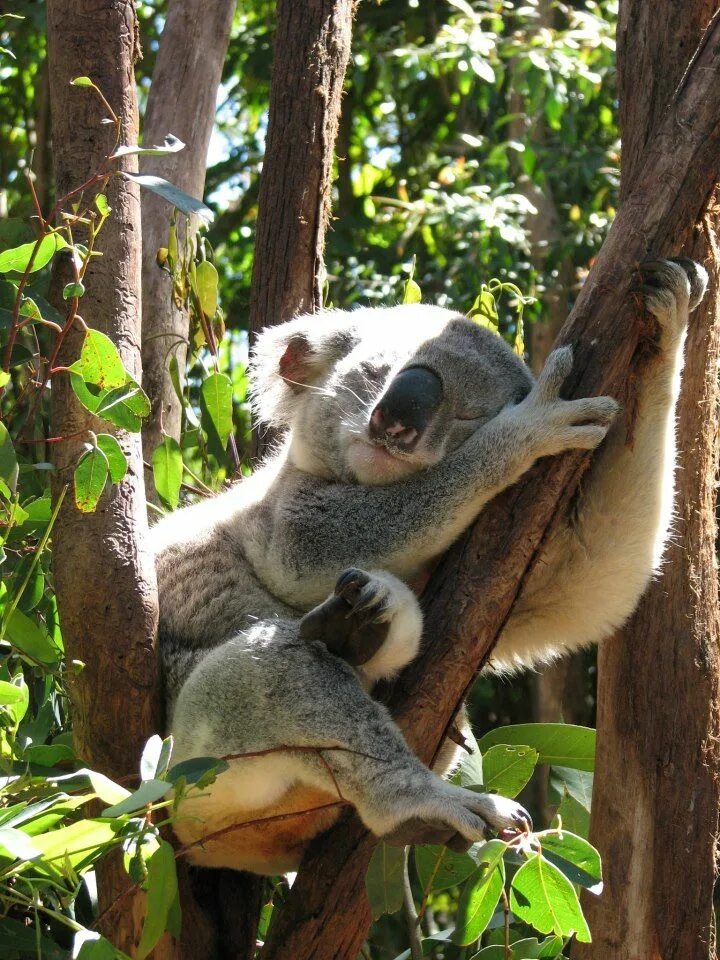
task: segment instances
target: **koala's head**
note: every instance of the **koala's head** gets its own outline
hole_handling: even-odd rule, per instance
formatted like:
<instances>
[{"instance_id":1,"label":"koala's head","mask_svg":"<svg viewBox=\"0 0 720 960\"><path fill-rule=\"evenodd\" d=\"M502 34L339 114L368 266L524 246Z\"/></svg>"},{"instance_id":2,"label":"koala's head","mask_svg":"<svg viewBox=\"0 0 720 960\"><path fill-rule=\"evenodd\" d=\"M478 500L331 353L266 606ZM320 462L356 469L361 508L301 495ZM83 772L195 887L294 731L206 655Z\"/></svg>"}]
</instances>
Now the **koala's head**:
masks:
<instances>
[{"instance_id":1,"label":"koala's head","mask_svg":"<svg viewBox=\"0 0 720 960\"><path fill-rule=\"evenodd\" d=\"M388 308L364 308L352 312L332 311L298 318L265 331L257 340L252 362L253 404L259 421L290 429L290 458L296 467L323 478L372 484L386 484L434 464L463 443L479 426L509 404L519 403L530 390L533 380L527 367L496 334L449 310L423 305L407 305Z\"/></svg>"}]
</instances>

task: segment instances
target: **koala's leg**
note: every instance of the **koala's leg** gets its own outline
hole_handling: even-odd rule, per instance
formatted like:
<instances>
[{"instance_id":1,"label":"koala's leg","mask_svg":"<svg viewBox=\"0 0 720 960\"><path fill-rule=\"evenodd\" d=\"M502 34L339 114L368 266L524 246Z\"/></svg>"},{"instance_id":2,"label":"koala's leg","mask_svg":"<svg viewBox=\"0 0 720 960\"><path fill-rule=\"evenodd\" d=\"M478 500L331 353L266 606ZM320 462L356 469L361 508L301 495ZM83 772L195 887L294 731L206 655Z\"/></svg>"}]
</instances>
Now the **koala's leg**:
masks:
<instances>
[{"instance_id":1,"label":"koala's leg","mask_svg":"<svg viewBox=\"0 0 720 960\"><path fill-rule=\"evenodd\" d=\"M402 581L385 571L366 572L357 568L349 568L339 576L332 595L302 618L299 629L301 639L321 641L329 651L357 668L362 677L371 684L380 679L392 677L416 656L422 632L422 614L415 595Z\"/></svg>"},{"instance_id":2,"label":"koala's leg","mask_svg":"<svg viewBox=\"0 0 720 960\"><path fill-rule=\"evenodd\" d=\"M446 783L422 764L410 750L387 710L366 693L353 669L317 643L297 639L297 624L278 621L257 626L247 635L215 648L195 669L179 694L172 725L178 758L200 755L224 756L283 748L280 752L231 761L231 770L221 775L202 800L187 802L186 813L209 824L242 822L244 810L259 811L277 801L293 784L302 783L348 801L355 807L366 826L380 837L406 825L415 825L422 840L428 827L435 836L461 837L468 841L480 840L488 827L494 830L519 829L530 820L524 809L513 801L494 795L481 794Z\"/></svg>"},{"instance_id":3,"label":"koala's leg","mask_svg":"<svg viewBox=\"0 0 720 960\"><path fill-rule=\"evenodd\" d=\"M675 406L679 391L688 314L702 299L708 278L704 270L688 260L646 262L642 267L644 301L660 323L660 354L651 361L639 388L639 411L629 443L622 421L614 426L583 481L575 519L559 529L541 557L501 637L492 662L501 668L531 661L555 650L559 652L603 639L620 626L633 611L653 573L658 569L672 520L675 464Z\"/></svg>"}]
</instances>

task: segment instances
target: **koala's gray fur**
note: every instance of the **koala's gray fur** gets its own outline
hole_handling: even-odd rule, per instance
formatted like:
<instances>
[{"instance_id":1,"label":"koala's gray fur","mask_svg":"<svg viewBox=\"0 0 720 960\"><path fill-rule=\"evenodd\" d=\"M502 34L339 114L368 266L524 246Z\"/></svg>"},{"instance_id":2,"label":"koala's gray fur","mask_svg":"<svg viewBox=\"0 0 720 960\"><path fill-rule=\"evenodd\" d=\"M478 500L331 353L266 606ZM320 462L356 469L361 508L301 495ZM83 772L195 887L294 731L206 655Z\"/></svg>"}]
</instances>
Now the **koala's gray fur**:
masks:
<instances>
[{"instance_id":1,"label":"koala's gray fur","mask_svg":"<svg viewBox=\"0 0 720 960\"><path fill-rule=\"evenodd\" d=\"M341 792L375 834L401 833L409 822L433 823L441 840L480 839L487 825L500 830L528 817L515 802L450 786L414 758L386 710L368 693L376 680L396 674L416 654L423 625L419 607L409 587L457 537L496 493L515 482L538 458L570 449L593 449L604 439L618 406L608 397L563 401L558 393L573 361L568 347L553 352L538 382L499 337L449 310L416 305L304 316L264 332L257 344L252 370L254 406L261 421L288 428L286 443L264 467L226 493L163 519L153 530L161 604L161 642L176 759L297 748L235 761L204 796L183 802L175 832L190 844L233 824L330 802ZM647 305L661 324L661 353L641 387L641 413L630 448L618 423L591 466L578 520L556 532L503 634L494 658L499 668L524 664L602 638L629 616L659 560L671 515L674 457L673 419L688 312L705 290L705 272L687 262L658 261L645 267ZM335 811L231 831L195 846L194 862L274 873L296 868L308 839L332 822ZM370 414L400 371L419 367L434 373L442 383L442 400L412 451L368 438ZM335 641L345 607L355 633Z\"/></svg>"}]
</instances>

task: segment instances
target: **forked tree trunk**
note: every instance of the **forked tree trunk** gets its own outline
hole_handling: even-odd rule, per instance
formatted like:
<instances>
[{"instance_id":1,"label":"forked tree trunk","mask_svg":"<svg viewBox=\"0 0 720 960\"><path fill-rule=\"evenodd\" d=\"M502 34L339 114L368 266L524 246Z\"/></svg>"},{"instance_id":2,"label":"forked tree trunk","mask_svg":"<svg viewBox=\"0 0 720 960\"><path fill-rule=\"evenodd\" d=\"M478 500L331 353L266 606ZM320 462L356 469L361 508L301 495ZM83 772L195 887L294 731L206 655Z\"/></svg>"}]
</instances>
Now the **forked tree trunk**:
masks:
<instances>
[{"instance_id":1,"label":"forked tree trunk","mask_svg":"<svg viewBox=\"0 0 720 960\"><path fill-rule=\"evenodd\" d=\"M661 577L653 583L626 630L602 645L599 657L598 750L591 833L604 858L606 881L602 898L586 900L594 942L578 955L596 960L707 960L714 958L713 905L720 799L720 610L718 603L715 506L718 459L718 361L720 357L720 193L716 191L698 217L698 227L682 252L707 266L711 279L710 293L691 319L678 415L677 517ZM671 0L657 0L651 6L639 0L621 0L618 34L618 57L622 134L622 196L629 194L636 179L640 156L685 70L688 51L694 47L717 6L715 0L684 0L681 17Z\"/></svg>"},{"instance_id":2,"label":"forked tree trunk","mask_svg":"<svg viewBox=\"0 0 720 960\"><path fill-rule=\"evenodd\" d=\"M53 493L70 484L53 533L53 569L67 659L83 661L85 668L70 680L76 750L85 763L115 778L137 772L143 741L159 729L158 671L154 643L157 620L157 596L153 560L145 547L146 515L140 436L117 430L116 435L130 462L125 480L104 493L96 512L84 515L75 508L72 491L73 469L82 448L82 437L53 445L57 475ZM113 127L101 124L105 110L90 90L69 86L72 78L86 74L96 83L121 120L123 143L137 142L137 114L134 67L137 52L134 3L114 0L47 0L51 108L56 182L58 197L91 177L113 145ZM86 323L103 331L116 344L126 368L140 379L140 203L137 186L118 175L108 183L107 194L112 213L98 240L104 256L94 259L87 273L87 290L79 308ZM52 427L56 436L71 436L85 428L99 430L99 425L75 399L65 375L54 376L52 392ZM106 932L118 948L131 953L138 934L138 897L129 896L106 919ZM118 858L102 861L99 872L99 894L101 910L130 884ZM59 362L67 364L76 357L80 336L70 337ZM136 170L134 157L123 160L122 169ZM63 282L58 269L54 281Z\"/></svg>"},{"instance_id":3,"label":"forked tree trunk","mask_svg":"<svg viewBox=\"0 0 720 960\"><path fill-rule=\"evenodd\" d=\"M171 0L153 73L143 128L143 144L159 144L167 134L174 134L187 145L181 152L163 156L141 158L142 172L163 177L194 197L202 198L205 185L207 152L216 115L216 100L237 0ZM156 262L157 250L167 246L171 208L168 202L150 191L145 191L142 198L143 261L142 268L143 306L143 385L152 403L151 413L143 425L143 446L145 459L149 460L164 434L180 441L181 405L173 387L168 368L170 359L176 357L180 371L184 371L188 344L188 317L186 311L173 302L171 277ZM182 221L178 226L181 239L185 239L185 225ZM154 495L153 479L148 476L148 487Z\"/></svg>"},{"instance_id":4,"label":"forked tree trunk","mask_svg":"<svg viewBox=\"0 0 720 960\"><path fill-rule=\"evenodd\" d=\"M276 33L266 149L260 189L250 309L251 333L256 334L266 326L287 320L299 312L313 313L322 306L325 236L329 220L334 149L338 130L343 82L350 53L351 31L357 0L278 0ZM260 457L272 439L270 435L256 436L255 454Z\"/></svg>"},{"instance_id":5,"label":"forked tree trunk","mask_svg":"<svg viewBox=\"0 0 720 960\"><path fill-rule=\"evenodd\" d=\"M632 384L642 373L644 353L637 350L642 326L629 292L633 279L633 266L652 252L659 256L675 254L691 234L720 169L720 83L720 21L716 23L647 148L633 190L621 209L559 341L575 345L575 367L567 385L569 398L608 393L626 401L627 418L633 418ZM400 678L390 705L410 745L425 762L432 759L447 730L456 709L491 651L547 535L577 485L588 459L572 453L538 464L524 480L495 499L476 524L450 552L432 580L427 601L426 642L422 654ZM355 960L371 921L362 881L373 843L356 818L346 816L341 824L319 840L305 861L261 955L264 960Z\"/></svg>"}]
</instances>

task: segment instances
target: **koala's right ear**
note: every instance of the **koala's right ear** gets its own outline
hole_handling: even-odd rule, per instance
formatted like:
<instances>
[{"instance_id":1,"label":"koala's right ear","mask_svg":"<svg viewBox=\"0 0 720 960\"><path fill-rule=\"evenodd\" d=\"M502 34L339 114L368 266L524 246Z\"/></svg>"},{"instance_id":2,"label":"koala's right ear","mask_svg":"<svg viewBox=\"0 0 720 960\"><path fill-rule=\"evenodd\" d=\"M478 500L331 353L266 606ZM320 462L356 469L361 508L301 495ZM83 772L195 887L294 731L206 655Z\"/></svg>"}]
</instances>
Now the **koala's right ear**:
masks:
<instances>
[{"instance_id":1,"label":"koala's right ear","mask_svg":"<svg viewBox=\"0 0 720 960\"><path fill-rule=\"evenodd\" d=\"M279 325L267 328L259 335L253 348L250 361L251 399L254 413L259 422L281 427L290 425L297 398L301 393L317 384L329 371L334 364L351 350L357 341L350 314L342 311L328 311L314 315L304 315Z\"/></svg>"}]
</instances>

